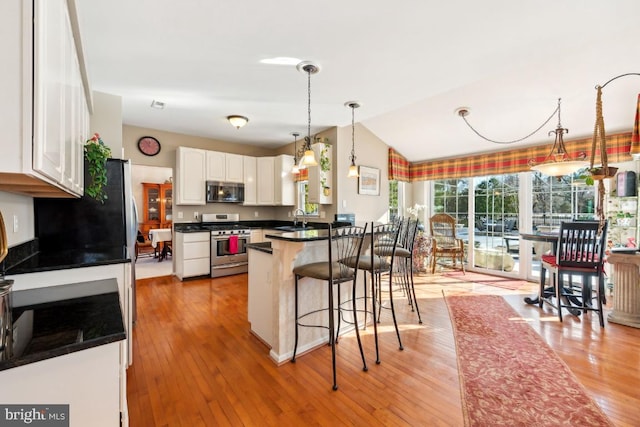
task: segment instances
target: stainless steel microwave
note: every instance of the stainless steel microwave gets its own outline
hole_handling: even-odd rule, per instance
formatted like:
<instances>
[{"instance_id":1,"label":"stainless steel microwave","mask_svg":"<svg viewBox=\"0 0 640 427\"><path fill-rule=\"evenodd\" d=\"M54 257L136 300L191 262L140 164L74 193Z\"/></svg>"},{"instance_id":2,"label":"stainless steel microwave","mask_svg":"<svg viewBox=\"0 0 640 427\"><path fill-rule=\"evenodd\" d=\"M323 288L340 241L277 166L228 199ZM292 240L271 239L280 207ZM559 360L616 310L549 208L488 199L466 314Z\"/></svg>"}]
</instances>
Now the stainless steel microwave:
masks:
<instances>
[{"instance_id":1,"label":"stainless steel microwave","mask_svg":"<svg viewBox=\"0 0 640 427\"><path fill-rule=\"evenodd\" d=\"M244 202L244 184L240 183L233 183L213 181L207 181L206 186L206 199L207 203L216 203L220 202L225 203L239 203Z\"/></svg>"}]
</instances>

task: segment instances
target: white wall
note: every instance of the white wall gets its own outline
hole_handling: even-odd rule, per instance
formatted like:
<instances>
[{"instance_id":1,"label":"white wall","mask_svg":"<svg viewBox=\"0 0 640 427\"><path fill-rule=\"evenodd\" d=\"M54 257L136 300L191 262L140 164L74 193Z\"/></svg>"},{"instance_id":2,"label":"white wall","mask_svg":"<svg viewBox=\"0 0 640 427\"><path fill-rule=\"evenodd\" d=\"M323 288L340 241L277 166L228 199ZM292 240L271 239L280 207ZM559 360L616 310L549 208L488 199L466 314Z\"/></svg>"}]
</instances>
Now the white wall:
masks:
<instances>
[{"instance_id":1,"label":"white wall","mask_svg":"<svg viewBox=\"0 0 640 427\"><path fill-rule=\"evenodd\" d=\"M91 136L95 133L99 133L104 143L111 148L112 157L118 159L123 159L123 141L122 118L122 98L119 96L93 91L93 99L94 111L91 117L90 128Z\"/></svg>"},{"instance_id":2,"label":"white wall","mask_svg":"<svg viewBox=\"0 0 640 427\"><path fill-rule=\"evenodd\" d=\"M388 203L389 199L388 176L388 146L361 124L356 124L355 133L355 146L356 164L380 169L380 196L358 195L358 179L347 178L348 169L350 165L351 141L351 126L346 126L338 129L338 136L337 153L335 153L334 161L337 165L338 198L337 203L337 213L355 213L356 220L359 224L372 221L384 222L388 221Z\"/></svg>"},{"instance_id":3,"label":"white wall","mask_svg":"<svg viewBox=\"0 0 640 427\"><path fill-rule=\"evenodd\" d=\"M0 212L3 216L7 237L9 247L13 247L19 244L33 240L35 235L34 226L33 197L25 196L4 192L0 192ZM17 231L14 231L14 215L17 219L18 223Z\"/></svg>"}]
</instances>

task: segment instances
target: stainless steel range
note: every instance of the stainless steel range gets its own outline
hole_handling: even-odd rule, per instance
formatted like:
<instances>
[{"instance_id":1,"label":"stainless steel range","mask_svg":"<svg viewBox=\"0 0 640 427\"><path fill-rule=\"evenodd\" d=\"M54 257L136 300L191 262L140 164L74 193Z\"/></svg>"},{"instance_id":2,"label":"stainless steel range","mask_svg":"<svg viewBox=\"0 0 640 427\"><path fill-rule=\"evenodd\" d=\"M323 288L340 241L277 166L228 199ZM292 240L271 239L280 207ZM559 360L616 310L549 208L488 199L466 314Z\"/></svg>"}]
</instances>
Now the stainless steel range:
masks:
<instances>
[{"instance_id":1,"label":"stainless steel range","mask_svg":"<svg viewBox=\"0 0 640 427\"><path fill-rule=\"evenodd\" d=\"M239 214L202 214L202 228L210 230L211 234L211 277L218 277L243 273L248 272L248 256L246 244L250 242L250 229L239 225L235 222L239 221Z\"/></svg>"}]
</instances>

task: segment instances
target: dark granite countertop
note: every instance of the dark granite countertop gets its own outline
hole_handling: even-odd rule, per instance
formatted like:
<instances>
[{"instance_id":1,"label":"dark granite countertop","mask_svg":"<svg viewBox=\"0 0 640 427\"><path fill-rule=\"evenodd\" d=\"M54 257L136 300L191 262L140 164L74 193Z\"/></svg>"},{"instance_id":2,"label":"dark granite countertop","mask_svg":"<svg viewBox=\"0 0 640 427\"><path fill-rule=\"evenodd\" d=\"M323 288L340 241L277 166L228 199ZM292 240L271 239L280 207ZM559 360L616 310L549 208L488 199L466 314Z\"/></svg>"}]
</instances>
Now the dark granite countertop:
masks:
<instances>
[{"instance_id":1,"label":"dark granite countertop","mask_svg":"<svg viewBox=\"0 0 640 427\"><path fill-rule=\"evenodd\" d=\"M231 225L238 225L249 228L272 229L279 227L293 226L293 221L271 220L245 220L247 221L227 222L209 222L205 223L197 222L186 222L182 223L174 222L174 228L175 232L180 232L187 233L192 232L209 231L202 226L220 225L218 226ZM307 227L315 229L328 229L328 223L324 222L308 222ZM350 222L340 221L335 221L331 224L335 227L340 226L350 225Z\"/></svg>"},{"instance_id":2,"label":"dark granite countertop","mask_svg":"<svg viewBox=\"0 0 640 427\"><path fill-rule=\"evenodd\" d=\"M259 242L257 243L250 243L246 244L246 248L252 249L266 253L271 254L272 254L273 250L272 252L271 242Z\"/></svg>"},{"instance_id":3,"label":"dark granite countertop","mask_svg":"<svg viewBox=\"0 0 640 427\"><path fill-rule=\"evenodd\" d=\"M103 265L127 263L132 262L125 247L110 247L108 248L93 249L89 251L82 249L76 250L54 251L47 252L43 251L37 251L23 259L21 259L13 265L6 265L5 275L23 274L28 273L87 267Z\"/></svg>"},{"instance_id":4,"label":"dark granite countertop","mask_svg":"<svg viewBox=\"0 0 640 427\"><path fill-rule=\"evenodd\" d=\"M118 293L118 287L116 278L18 291L12 293L13 345L8 346L11 350L0 363L0 371L51 358L123 340L126 336Z\"/></svg>"},{"instance_id":5,"label":"dark granite countertop","mask_svg":"<svg viewBox=\"0 0 640 427\"><path fill-rule=\"evenodd\" d=\"M322 229L318 230L316 229L312 229L310 230L299 231L291 232L286 232L279 234L265 234L265 237L276 240L280 240L296 242L303 242L323 240L328 240L328 229Z\"/></svg>"}]
</instances>

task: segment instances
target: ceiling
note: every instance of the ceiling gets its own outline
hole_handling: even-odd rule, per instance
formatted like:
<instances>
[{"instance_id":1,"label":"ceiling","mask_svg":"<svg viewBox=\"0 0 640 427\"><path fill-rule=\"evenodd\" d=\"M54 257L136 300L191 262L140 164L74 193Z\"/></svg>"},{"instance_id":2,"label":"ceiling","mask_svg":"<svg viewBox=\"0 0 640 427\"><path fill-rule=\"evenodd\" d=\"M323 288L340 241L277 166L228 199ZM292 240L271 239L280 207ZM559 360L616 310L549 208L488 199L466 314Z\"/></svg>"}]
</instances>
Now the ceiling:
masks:
<instances>
[{"instance_id":1,"label":"ceiling","mask_svg":"<svg viewBox=\"0 0 640 427\"><path fill-rule=\"evenodd\" d=\"M123 97L123 122L126 124L234 142L275 148L293 142L292 132L307 133L307 76L292 65L269 65L260 61L281 56L315 62L322 70L311 77L311 134L333 126L351 125L351 110L343 105L355 99L363 105L355 111L355 120L412 162L553 142L547 132L557 127L557 116L525 141L506 145L487 142L474 133L454 111L461 106L469 107L468 121L485 137L499 141L519 140L541 126L555 110L558 98L562 98L562 126L570 130L565 140L592 135L595 118L596 87L623 73L640 73L640 3L636 0L528 0L524 1L498 0L445 2L432 0L330 0L320 1L280 0L273 2L261 0L216 1L198 0L76 0L91 89ZM603 89L604 118L607 134L632 129L640 80L637 75L614 80ZM238 131L224 119L233 113L249 117L249 123ZM167 104L164 110L150 108L153 99ZM367 148L358 145L356 132L356 151Z\"/></svg>"}]
</instances>

